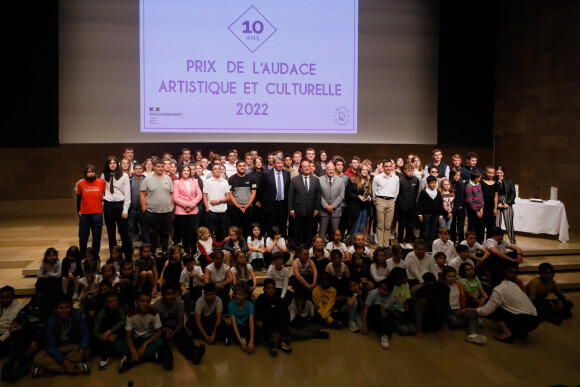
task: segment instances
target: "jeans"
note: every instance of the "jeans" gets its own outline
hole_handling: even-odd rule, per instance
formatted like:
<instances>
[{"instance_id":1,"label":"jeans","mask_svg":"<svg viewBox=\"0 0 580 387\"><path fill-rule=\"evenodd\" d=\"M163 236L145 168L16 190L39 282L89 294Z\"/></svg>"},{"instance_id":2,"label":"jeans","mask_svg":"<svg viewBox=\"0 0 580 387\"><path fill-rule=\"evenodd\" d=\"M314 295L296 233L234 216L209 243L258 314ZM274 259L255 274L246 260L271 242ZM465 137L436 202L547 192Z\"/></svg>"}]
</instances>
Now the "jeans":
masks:
<instances>
[{"instance_id":1,"label":"jeans","mask_svg":"<svg viewBox=\"0 0 580 387\"><path fill-rule=\"evenodd\" d=\"M364 233L364 229L366 224L366 221L368 216L367 209L362 209L359 214L358 218L355 219L352 225L350 235L354 235L356 233Z\"/></svg>"},{"instance_id":2,"label":"jeans","mask_svg":"<svg viewBox=\"0 0 580 387\"><path fill-rule=\"evenodd\" d=\"M129 217L128 221L129 223L129 238L132 243L137 232L138 228L141 233L141 241L144 243L149 243L149 235L147 227L144 220L143 212L139 209L129 209Z\"/></svg>"},{"instance_id":3,"label":"jeans","mask_svg":"<svg viewBox=\"0 0 580 387\"><path fill-rule=\"evenodd\" d=\"M99 255L103 222L103 215L100 213L96 214L81 214L79 217L79 230L78 234L79 238L79 246L81 254L83 257L87 249L89 234L92 233L92 246L95 250L97 256Z\"/></svg>"},{"instance_id":4,"label":"jeans","mask_svg":"<svg viewBox=\"0 0 580 387\"><path fill-rule=\"evenodd\" d=\"M362 317L358 310L358 301L351 306L348 306L348 304L343 305L341 309L341 312L343 312L347 313L348 317L348 321L353 321L357 325L358 329L362 328Z\"/></svg>"},{"instance_id":5,"label":"jeans","mask_svg":"<svg viewBox=\"0 0 580 387\"><path fill-rule=\"evenodd\" d=\"M443 217L443 219L440 223L439 221L439 227L444 227L450 230L451 229L451 225L453 220L453 217L449 218Z\"/></svg>"}]
</instances>

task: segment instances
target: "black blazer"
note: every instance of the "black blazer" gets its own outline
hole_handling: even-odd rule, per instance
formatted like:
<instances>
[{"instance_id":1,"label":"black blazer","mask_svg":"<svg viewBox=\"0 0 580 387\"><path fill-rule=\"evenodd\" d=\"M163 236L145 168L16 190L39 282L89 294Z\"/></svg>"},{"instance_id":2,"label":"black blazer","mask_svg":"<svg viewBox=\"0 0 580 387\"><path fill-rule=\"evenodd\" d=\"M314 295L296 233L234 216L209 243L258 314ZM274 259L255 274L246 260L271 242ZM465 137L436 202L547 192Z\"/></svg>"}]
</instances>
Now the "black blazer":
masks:
<instances>
[{"instance_id":1,"label":"black blazer","mask_svg":"<svg viewBox=\"0 0 580 387\"><path fill-rule=\"evenodd\" d=\"M288 195L288 208L289 212L294 211L296 217L300 217L313 216L315 210L318 211L321 205L321 191L319 178L313 175L310 176L309 181L309 191L306 193L303 176L300 174L293 178L290 184Z\"/></svg>"},{"instance_id":2,"label":"black blazer","mask_svg":"<svg viewBox=\"0 0 580 387\"><path fill-rule=\"evenodd\" d=\"M511 206L516 203L515 202L516 195L515 192L515 186L512 180L504 177L504 179L503 179L506 195L506 204L507 204ZM498 186L498 192L499 190L499 182L497 182Z\"/></svg>"},{"instance_id":3,"label":"black blazer","mask_svg":"<svg viewBox=\"0 0 580 387\"><path fill-rule=\"evenodd\" d=\"M277 196L275 168L272 168L262 173L257 195L257 200L261 202L263 208L267 210L271 209L274 205ZM284 198L283 202L286 206L288 202L288 195L291 178L290 177L290 172L282 168L282 173L284 192Z\"/></svg>"},{"instance_id":4,"label":"black blazer","mask_svg":"<svg viewBox=\"0 0 580 387\"><path fill-rule=\"evenodd\" d=\"M355 219L359 216L361 211L365 209L368 211L370 210L372 202L368 201L364 202L360 200L359 195L363 197L365 193L364 188L358 189L356 183L353 183L352 179L349 178L346 186L345 195L345 199L347 203L347 209L350 219Z\"/></svg>"}]
</instances>

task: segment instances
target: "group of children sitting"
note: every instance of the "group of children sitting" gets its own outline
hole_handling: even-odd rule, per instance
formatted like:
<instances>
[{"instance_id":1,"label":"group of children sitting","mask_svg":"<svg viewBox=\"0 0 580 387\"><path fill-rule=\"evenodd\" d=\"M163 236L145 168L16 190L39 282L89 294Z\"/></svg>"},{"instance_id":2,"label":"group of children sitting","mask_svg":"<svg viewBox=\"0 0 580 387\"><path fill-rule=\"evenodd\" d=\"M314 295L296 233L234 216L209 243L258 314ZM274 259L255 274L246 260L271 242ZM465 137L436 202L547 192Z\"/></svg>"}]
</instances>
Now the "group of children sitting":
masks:
<instances>
[{"instance_id":1,"label":"group of children sitting","mask_svg":"<svg viewBox=\"0 0 580 387\"><path fill-rule=\"evenodd\" d=\"M420 340L425 332L456 327L466 327L465 341L483 345L488 339L479 333L480 316L488 316L498 322L501 332L495 339L509 343L535 329L540 318L557 323L571 315L572 304L559 290L554 279L554 267L547 263L540 264L540 276L529 283L527 290L517 278L517 266L523 255L521 249L504 241L501 229L493 231L484 247L476 242L474 233L468 232L464 241L456 247L449 239L449 230L442 227L429 255L426 241L416 239L412 252L394 244L391 248L378 248L371 254L361 233L353 235L353 245L347 248L338 229L325 247L321 236L314 237L311 249L297 247L289 269L289 255L277 232L272 239L280 249L275 251L262 245L259 230L245 244L236 227L232 227L228 240L217 243L200 227L200 243L204 248L197 256L184 255L179 245L172 246L167 262L155 261L149 244L141 244L137 260L123 261L120 249L114 248L109 260L103 266L90 247L83 258L77 246L70 247L61 261L55 248L48 248L39 269L35 295L24 308L14 297L14 289L8 285L0 289L0 354L10 357L2 369L2 380L15 380L30 372L30 363L34 364L33 378L52 371L74 375L90 373L88 358L90 351L100 354L99 370L108 369L114 356L120 356L119 372L123 372L145 361L156 360L169 370L173 367L172 346L195 364L200 362L208 345L221 341L227 345L235 343L247 353L253 353L256 343L264 342L273 357L280 351L291 353L291 341L314 338L329 339L326 327L339 329L346 325L350 331L366 335L372 330L378 333L382 347L388 350L393 331L402 336L414 335ZM254 270L263 266L266 253L270 253L262 294L255 295L258 282ZM73 299L78 299L79 309L73 307ZM196 345L194 339L202 340L206 344ZM162 296L152 304L159 290Z\"/></svg>"}]
</instances>

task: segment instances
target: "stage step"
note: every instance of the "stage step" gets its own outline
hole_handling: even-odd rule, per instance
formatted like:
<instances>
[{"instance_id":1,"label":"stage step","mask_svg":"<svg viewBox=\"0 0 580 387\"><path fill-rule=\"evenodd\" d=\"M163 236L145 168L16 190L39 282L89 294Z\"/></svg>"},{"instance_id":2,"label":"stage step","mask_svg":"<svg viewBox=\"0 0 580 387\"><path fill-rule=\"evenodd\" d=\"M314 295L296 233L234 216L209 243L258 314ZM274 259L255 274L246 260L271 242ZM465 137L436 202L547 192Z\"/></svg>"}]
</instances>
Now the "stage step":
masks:
<instances>
[{"instance_id":1,"label":"stage step","mask_svg":"<svg viewBox=\"0 0 580 387\"><path fill-rule=\"evenodd\" d=\"M545 256L566 255L576 255L580 254L580 248L564 248L556 249L547 248L543 249L524 249L524 254L526 257L539 256Z\"/></svg>"},{"instance_id":2,"label":"stage step","mask_svg":"<svg viewBox=\"0 0 580 387\"><path fill-rule=\"evenodd\" d=\"M539 256L529 256L526 254L524 261L519 267L520 272L532 272L537 273L539 265L542 263L547 262L552 264L557 272L561 271L580 270L580 255L553 255L549 256L545 255Z\"/></svg>"},{"instance_id":3,"label":"stage step","mask_svg":"<svg viewBox=\"0 0 580 387\"><path fill-rule=\"evenodd\" d=\"M573 290L580 289L580 272L557 272L554 278L558 286L562 290ZM529 281L538 276L538 274L527 273L521 274L517 277L522 280L527 287Z\"/></svg>"}]
</instances>

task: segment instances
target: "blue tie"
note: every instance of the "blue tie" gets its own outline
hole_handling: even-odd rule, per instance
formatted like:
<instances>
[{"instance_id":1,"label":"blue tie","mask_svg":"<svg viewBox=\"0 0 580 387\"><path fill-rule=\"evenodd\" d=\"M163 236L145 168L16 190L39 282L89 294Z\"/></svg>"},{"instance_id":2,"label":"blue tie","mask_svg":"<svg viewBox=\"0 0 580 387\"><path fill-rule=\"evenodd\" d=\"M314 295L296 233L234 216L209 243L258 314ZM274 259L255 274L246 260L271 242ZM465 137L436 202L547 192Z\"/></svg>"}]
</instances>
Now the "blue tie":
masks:
<instances>
[{"instance_id":1,"label":"blue tie","mask_svg":"<svg viewBox=\"0 0 580 387\"><path fill-rule=\"evenodd\" d=\"M281 177L281 173L279 172L277 172L277 195L276 200L278 201L282 201L282 188Z\"/></svg>"},{"instance_id":2,"label":"blue tie","mask_svg":"<svg viewBox=\"0 0 580 387\"><path fill-rule=\"evenodd\" d=\"M308 177L304 177L304 182L306 194L307 193L309 192L308 183Z\"/></svg>"}]
</instances>

